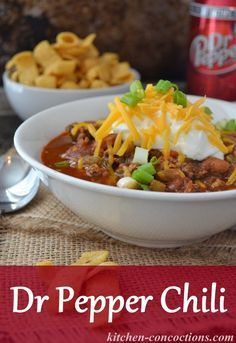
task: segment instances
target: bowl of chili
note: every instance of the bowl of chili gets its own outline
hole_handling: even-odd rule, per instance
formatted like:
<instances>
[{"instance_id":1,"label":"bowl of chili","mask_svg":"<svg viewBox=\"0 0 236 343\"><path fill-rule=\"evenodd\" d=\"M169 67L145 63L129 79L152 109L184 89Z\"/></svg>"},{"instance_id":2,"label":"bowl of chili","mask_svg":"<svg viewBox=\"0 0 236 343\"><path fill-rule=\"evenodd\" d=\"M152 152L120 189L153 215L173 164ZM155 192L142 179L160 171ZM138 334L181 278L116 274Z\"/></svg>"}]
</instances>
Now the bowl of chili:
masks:
<instances>
[{"instance_id":1,"label":"bowl of chili","mask_svg":"<svg viewBox=\"0 0 236 343\"><path fill-rule=\"evenodd\" d=\"M151 248L176 247L191 244L205 239L234 225L236 221L235 207L236 203L236 184L234 178L235 161L234 157L236 141L232 126L235 119L235 105L215 99L207 99L204 106L211 109L212 125L220 125L224 135L223 142L227 149L223 155L218 154L218 150L212 150L212 155L204 158L199 157L200 145L195 159L188 157L181 161L182 155L180 148L176 152L170 148L166 158L163 152L164 147L136 146L134 141L129 145L124 147L125 137L122 142L116 143L119 132L109 131L110 127L104 118L108 118L112 111L106 106L114 101L114 96L104 96L80 100L50 108L25 121L17 130L14 140L17 151L38 173L42 180L64 205L83 218L99 227L110 236L128 243ZM199 97L188 96L192 104L199 104ZM127 102L133 101L127 94L122 106L129 106ZM102 138L100 141L95 138L99 129ZM130 187L124 187L125 180L130 182ZM116 155L110 153L116 144ZM118 113L111 121L120 120ZM122 95L115 99L124 99ZM171 92L173 99L175 89ZM182 109L183 105L176 104Z\"/></svg>"}]
</instances>

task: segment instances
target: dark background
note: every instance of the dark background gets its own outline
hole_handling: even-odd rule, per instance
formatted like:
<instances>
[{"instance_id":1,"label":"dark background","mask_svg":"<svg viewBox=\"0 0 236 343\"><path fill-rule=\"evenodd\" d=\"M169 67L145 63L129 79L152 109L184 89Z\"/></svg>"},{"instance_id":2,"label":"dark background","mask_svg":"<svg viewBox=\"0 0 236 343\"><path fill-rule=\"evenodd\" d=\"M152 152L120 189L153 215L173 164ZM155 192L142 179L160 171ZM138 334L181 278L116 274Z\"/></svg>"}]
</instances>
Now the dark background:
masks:
<instances>
[{"instance_id":1,"label":"dark background","mask_svg":"<svg viewBox=\"0 0 236 343\"><path fill-rule=\"evenodd\" d=\"M57 33L61 31L72 31L83 37L92 32L97 32L97 38L95 43L101 51L111 51L118 52L123 60L127 60L140 71L144 79L157 79L161 77L169 77L173 79L184 79L186 67L186 58L188 39L188 9L190 0L58 0L0 0L0 75L4 69L5 62L14 54L22 50L32 49L38 41L45 39L53 41Z\"/></svg>"}]
</instances>

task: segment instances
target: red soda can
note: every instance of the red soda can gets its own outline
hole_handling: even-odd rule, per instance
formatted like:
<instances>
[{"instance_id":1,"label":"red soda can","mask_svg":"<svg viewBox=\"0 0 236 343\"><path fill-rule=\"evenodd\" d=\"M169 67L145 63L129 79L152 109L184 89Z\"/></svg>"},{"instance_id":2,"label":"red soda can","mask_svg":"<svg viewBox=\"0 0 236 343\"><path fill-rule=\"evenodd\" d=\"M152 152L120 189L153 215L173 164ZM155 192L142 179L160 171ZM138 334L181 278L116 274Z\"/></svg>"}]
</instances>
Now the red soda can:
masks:
<instances>
[{"instance_id":1,"label":"red soda can","mask_svg":"<svg viewBox=\"0 0 236 343\"><path fill-rule=\"evenodd\" d=\"M191 31L187 80L188 93L193 94L202 95L232 101L236 100L236 0L197 0L191 2L190 8L191 22Z\"/></svg>"}]
</instances>

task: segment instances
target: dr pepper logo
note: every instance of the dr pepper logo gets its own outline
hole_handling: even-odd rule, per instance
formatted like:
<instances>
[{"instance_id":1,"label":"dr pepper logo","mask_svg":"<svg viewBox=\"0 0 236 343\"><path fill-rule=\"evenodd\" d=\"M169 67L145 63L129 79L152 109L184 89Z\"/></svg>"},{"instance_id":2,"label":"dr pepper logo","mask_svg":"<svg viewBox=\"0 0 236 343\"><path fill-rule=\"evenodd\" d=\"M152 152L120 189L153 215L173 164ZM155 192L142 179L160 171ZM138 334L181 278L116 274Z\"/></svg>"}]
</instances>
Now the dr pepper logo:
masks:
<instances>
[{"instance_id":1,"label":"dr pepper logo","mask_svg":"<svg viewBox=\"0 0 236 343\"><path fill-rule=\"evenodd\" d=\"M224 35L220 33L215 32L208 35L201 34L196 36L193 40L190 47L190 58L193 65L199 72L204 74L213 75L225 74L236 70L236 25L234 25L234 34L230 34Z\"/></svg>"}]
</instances>

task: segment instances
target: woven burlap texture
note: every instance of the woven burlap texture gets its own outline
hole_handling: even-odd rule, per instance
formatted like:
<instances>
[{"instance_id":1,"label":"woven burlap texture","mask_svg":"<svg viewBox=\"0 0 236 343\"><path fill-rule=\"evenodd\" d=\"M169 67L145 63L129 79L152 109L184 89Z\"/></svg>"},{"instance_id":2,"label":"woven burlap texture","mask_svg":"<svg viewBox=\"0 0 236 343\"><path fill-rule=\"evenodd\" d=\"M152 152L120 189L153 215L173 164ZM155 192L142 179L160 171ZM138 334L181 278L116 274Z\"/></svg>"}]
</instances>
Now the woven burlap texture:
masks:
<instances>
[{"instance_id":1,"label":"woven burlap texture","mask_svg":"<svg viewBox=\"0 0 236 343\"><path fill-rule=\"evenodd\" d=\"M12 214L1 216L0 221L0 263L6 265L31 265L40 260L50 259L56 264L69 264L75 261L82 252L92 250L105 249L109 250L111 259L123 265L225 265L234 265L236 262L236 231L229 230L214 236L206 241L191 246L175 249L150 249L133 246L115 240L102 233L100 229L84 221L62 205L44 186L41 186L37 196L31 204L27 207L19 212Z\"/></svg>"}]
</instances>

